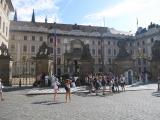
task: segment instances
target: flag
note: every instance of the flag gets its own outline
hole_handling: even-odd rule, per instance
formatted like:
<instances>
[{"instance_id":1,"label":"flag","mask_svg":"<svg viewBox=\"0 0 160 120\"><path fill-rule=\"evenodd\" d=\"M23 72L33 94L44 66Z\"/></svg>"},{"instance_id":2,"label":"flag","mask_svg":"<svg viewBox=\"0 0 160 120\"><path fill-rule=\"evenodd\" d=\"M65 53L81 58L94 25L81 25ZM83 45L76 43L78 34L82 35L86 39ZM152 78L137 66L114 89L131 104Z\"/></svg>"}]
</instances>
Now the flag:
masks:
<instances>
[{"instance_id":1,"label":"flag","mask_svg":"<svg viewBox=\"0 0 160 120\"><path fill-rule=\"evenodd\" d=\"M137 29L138 27L138 18L136 18L137 22Z\"/></svg>"}]
</instances>

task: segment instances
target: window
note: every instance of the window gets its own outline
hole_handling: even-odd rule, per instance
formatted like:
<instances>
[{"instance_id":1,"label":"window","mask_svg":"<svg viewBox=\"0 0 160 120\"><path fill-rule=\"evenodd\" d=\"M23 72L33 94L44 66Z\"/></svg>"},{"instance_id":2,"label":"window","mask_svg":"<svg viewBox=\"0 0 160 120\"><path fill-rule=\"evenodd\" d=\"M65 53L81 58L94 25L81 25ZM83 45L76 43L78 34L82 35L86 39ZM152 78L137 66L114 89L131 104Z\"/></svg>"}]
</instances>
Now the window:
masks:
<instances>
[{"instance_id":1,"label":"window","mask_svg":"<svg viewBox=\"0 0 160 120\"><path fill-rule=\"evenodd\" d=\"M92 49L92 54L95 55L95 49Z\"/></svg>"},{"instance_id":2,"label":"window","mask_svg":"<svg viewBox=\"0 0 160 120\"><path fill-rule=\"evenodd\" d=\"M142 44L145 45L145 41L142 41Z\"/></svg>"},{"instance_id":3,"label":"window","mask_svg":"<svg viewBox=\"0 0 160 120\"><path fill-rule=\"evenodd\" d=\"M116 49L114 49L114 54L116 57Z\"/></svg>"},{"instance_id":4,"label":"window","mask_svg":"<svg viewBox=\"0 0 160 120\"><path fill-rule=\"evenodd\" d=\"M98 41L98 45L102 44L100 43L102 42Z\"/></svg>"},{"instance_id":5,"label":"window","mask_svg":"<svg viewBox=\"0 0 160 120\"><path fill-rule=\"evenodd\" d=\"M111 62L111 58L108 58L108 63L111 64L112 60Z\"/></svg>"},{"instance_id":6,"label":"window","mask_svg":"<svg viewBox=\"0 0 160 120\"><path fill-rule=\"evenodd\" d=\"M35 46L31 46L31 52L35 52Z\"/></svg>"},{"instance_id":7,"label":"window","mask_svg":"<svg viewBox=\"0 0 160 120\"><path fill-rule=\"evenodd\" d=\"M144 47L143 50L143 54L147 53L146 52Z\"/></svg>"},{"instance_id":8,"label":"window","mask_svg":"<svg viewBox=\"0 0 160 120\"><path fill-rule=\"evenodd\" d=\"M108 55L111 55L111 49L108 49Z\"/></svg>"},{"instance_id":9,"label":"window","mask_svg":"<svg viewBox=\"0 0 160 120\"><path fill-rule=\"evenodd\" d=\"M61 53L61 49L59 48L57 48L57 54L60 54Z\"/></svg>"},{"instance_id":10,"label":"window","mask_svg":"<svg viewBox=\"0 0 160 120\"><path fill-rule=\"evenodd\" d=\"M1 15L0 17L0 30L1 28L1 21L2 23Z\"/></svg>"},{"instance_id":11,"label":"window","mask_svg":"<svg viewBox=\"0 0 160 120\"><path fill-rule=\"evenodd\" d=\"M98 55L101 55L101 49L98 49Z\"/></svg>"},{"instance_id":12,"label":"window","mask_svg":"<svg viewBox=\"0 0 160 120\"><path fill-rule=\"evenodd\" d=\"M93 40L92 42L93 46L95 43Z\"/></svg>"},{"instance_id":13,"label":"window","mask_svg":"<svg viewBox=\"0 0 160 120\"><path fill-rule=\"evenodd\" d=\"M40 36L40 41L43 41L43 36Z\"/></svg>"},{"instance_id":14,"label":"window","mask_svg":"<svg viewBox=\"0 0 160 120\"><path fill-rule=\"evenodd\" d=\"M108 41L108 45L110 45L110 41Z\"/></svg>"},{"instance_id":15,"label":"window","mask_svg":"<svg viewBox=\"0 0 160 120\"><path fill-rule=\"evenodd\" d=\"M132 43L130 41L130 47L132 47Z\"/></svg>"},{"instance_id":16,"label":"window","mask_svg":"<svg viewBox=\"0 0 160 120\"><path fill-rule=\"evenodd\" d=\"M147 64L146 59L143 59L143 64L146 65Z\"/></svg>"},{"instance_id":17,"label":"window","mask_svg":"<svg viewBox=\"0 0 160 120\"><path fill-rule=\"evenodd\" d=\"M3 33L5 33L5 22L3 22Z\"/></svg>"},{"instance_id":18,"label":"window","mask_svg":"<svg viewBox=\"0 0 160 120\"><path fill-rule=\"evenodd\" d=\"M12 44L11 47L11 51L15 51L15 45Z\"/></svg>"},{"instance_id":19,"label":"window","mask_svg":"<svg viewBox=\"0 0 160 120\"><path fill-rule=\"evenodd\" d=\"M59 45L61 43L60 39L57 39L57 44Z\"/></svg>"},{"instance_id":20,"label":"window","mask_svg":"<svg viewBox=\"0 0 160 120\"><path fill-rule=\"evenodd\" d=\"M137 42L137 46L139 46L139 42Z\"/></svg>"},{"instance_id":21,"label":"window","mask_svg":"<svg viewBox=\"0 0 160 120\"><path fill-rule=\"evenodd\" d=\"M23 52L27 52L27 46L25 44L23 47Z\"/></svg>"},{"instance_id":22,"label":"window","mask_svg":"<svg viewBox=\"0 0 160 120\"><path fill-rule=\"evenodd\" d=\"M61 58L57 58L57 65L60 65L61 63Z\"/></svg>"},{"instance_id":23,"label":"window","mask_svg":"<svg viewBox=\"0 0 160 120\"><path fill-rule=\"evenodd\" d=\"M155 42L154 41L154 38L151 38L151 43Z\"/></svg>"},{"instance_id":24,"label":"window","mask_svg":"<svg viewBox=\"0 0 160 120\"><path fill-rule=\"evenodd\" d=\"M8 36L8 27L6 27L6 36Z\"/></svg>"},{"instance_id":25,"label":"window","mask_svg":"<svg viewBox=\"0 0 160 120\"><path fill-rule=\"evenodd\" d=\"M24 40L27 40L27 36L24 36Z\"/></svg>"},{"instance_id":26,"label":"window","mask_svg":"<svg viewBox=\"0 0 160 120\"><path fill-rule=\"evenodd\" d=\"M53 38L50 38L50 43L53 43Z\"/></svg>"},{"instance_id":27,"label":"window","mask_svg":"<svg viewBox=\"0 0 160 120\"><path fill-rule=\"evenodd\" d=\"M101 58L100 59L99 57L98 62L101 63Z\"/></svg>"},{"instance_id":28,"label":"window","mask_svg":"<svg viewBox=\"0 0 160 120\"><path fill-rule=\"evenodd\" d=\"M141 59L138 59L138 65L141 65Z\"/></svg>"},{"instance_id":29,"label":"window","mask_svg":"<svg viewBox=\"0 0 160 120\"><path fill-rule=\"evenodd\" d=\"M15 35L11 35L11 40L15 40Z\"/></svg>"},{"instance_id":30,"label":"window","mask_svg":"<svg viewBox=\"0 0 160 120\"><path fill-rule=\"evenodd\" d=\"M35 41L35 36L32 36L32 41Z\"/></svg>"}]
</instances>

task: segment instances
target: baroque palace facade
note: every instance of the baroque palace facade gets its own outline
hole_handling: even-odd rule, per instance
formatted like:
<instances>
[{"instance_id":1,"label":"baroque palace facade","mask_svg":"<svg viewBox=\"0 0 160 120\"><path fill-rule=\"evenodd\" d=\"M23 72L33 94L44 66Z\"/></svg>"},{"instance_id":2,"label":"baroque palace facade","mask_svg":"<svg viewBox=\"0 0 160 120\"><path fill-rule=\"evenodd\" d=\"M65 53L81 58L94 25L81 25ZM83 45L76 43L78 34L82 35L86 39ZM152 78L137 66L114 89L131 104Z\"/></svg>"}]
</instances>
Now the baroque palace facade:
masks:
<instances>
[{"instance_id":1,"label":"baroque palace facade","mask_svg":"<svg viewBox=\"0 0 160 120\"><path fill-rule=\"evenodd\" d=\"M31 58L35 57L39 49L43 42L46 42L51 49L51 56L56 57L57 73L60 74L67 72L72 74L79 71L79 64L80 55L82 48L82 44L89 44L90 53L93 59L94 65L94 72L113 72L114 60L117 56L119 52L119 48L117 45L118 41L126 41L127 45L126 47L127 51L132 57L134 61L135 73L139 74L146 71L150 72L150 61L152 57L152 47L155 40L160 40L160 27L157 25L151 23L147 29L139 28L137 32L134 36L130 35L126 35L119 32L111 28L106 27L88 26L73 24L47 23L47 19L44 23L40 22L35 22L34 13L31 22L13 20L10 25L9 51L15 63L28 61L32 61ZM25 72L30 71L30 73L35 73L34 63L31 62L30 67L25 69ZM69 64L69 67L65 68L65 64ZM70 55L70 56L66 58L66 53ZM56 44L54 43L56 39Z\"/></svg>"}]
</instances>

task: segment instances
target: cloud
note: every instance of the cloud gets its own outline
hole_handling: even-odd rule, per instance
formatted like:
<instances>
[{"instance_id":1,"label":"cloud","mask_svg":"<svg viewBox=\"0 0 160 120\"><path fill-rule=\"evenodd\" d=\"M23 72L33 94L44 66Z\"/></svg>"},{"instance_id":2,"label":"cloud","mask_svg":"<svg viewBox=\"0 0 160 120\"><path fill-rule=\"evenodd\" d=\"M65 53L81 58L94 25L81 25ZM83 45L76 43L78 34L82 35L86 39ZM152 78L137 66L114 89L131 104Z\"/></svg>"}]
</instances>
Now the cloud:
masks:
<instances>
[{"instance_id":1,"label":"cloud","mask_svg":"<svg viewBox=\"0 0 160 120\"><path fill-rule=\"evenodd\" d=\"M128 29L128 31L131 29L135 31L136 27L136 19L137 17L139 21L139 25L144 27L148 25L151 21L155 22L159 22L160 18L160 16L158 13L159 10L160 12L160 6L159 8L160 1L158 0L121 0L120 2L114 5L104 9L95 13L92 13L84 16L82 24L86 24L90 23L90 25L103 25L103 18L105 17L110 24L114 26L121 26L120 28L126 30ZM122 24L127 25L122 28L122 26L119 24ZM115 23L117 25L114 25L114 21ZM132 25L132 29L131 27ZM118 28L120 27L116 27Z\"/></svg>"},{"instance_id":2,"label":"cloud","mask_svg":"<svg viewBox=\"0 0 160 120\"><path fill-rule=\"evenodd\" d=\"M55 18L57 18L57 21L55 22L59 22L61 20L58 17L59 6L58 8L57 3L61 0L37 0L39 1L35 0L12 0L14 6L17 11L18 17L19 20L28 21L32 20L31 19L32 13L34 8L35 12L36 18L36 21L40 22L44 22L44 20L46 16L48 17L48 21L50 22L54 22Z\"/></svg>"}]
</instances>

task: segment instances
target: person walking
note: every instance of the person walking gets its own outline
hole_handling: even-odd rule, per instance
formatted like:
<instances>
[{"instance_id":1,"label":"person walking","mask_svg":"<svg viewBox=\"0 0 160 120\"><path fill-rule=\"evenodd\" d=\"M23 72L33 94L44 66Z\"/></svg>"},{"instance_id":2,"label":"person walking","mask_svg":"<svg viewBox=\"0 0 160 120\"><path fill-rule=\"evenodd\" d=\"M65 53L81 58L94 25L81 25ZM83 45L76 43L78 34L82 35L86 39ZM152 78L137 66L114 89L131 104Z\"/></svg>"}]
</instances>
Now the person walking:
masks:
<instances>
[{"instance_id":1,"label":"person walking","mask_svg":"<svg viewBox=\"0 0 160 120\"><path fill-rule=\"evenodd\" d=\"M58 78L56 78L53 74L51 78L51 83L54 90L54 102L56 102L56 99L57 93L59 89L58 84L61 84L58 82Z\"/></svg>"},{"instance_id":2,"label":"person walking","mask_svg":"<svg viewBox=\"0 0 160 120\"><path fill-rule=\"evenodd\" d=\"M107 83L105 77L103 75L102 80L102 82L101 82L103 89L103 95L105 95L106 85Z\"/></svg>"},{"instance_id":3,"label":"person walking","mask_svg":"<svg viewBox=\"0 0 160 120\"><path fill-rule=\"evenodd\" d=\"M71 102L71 86L70 85L72 81L70 79L66 79L65 82L65 88L66 92L65 99L67 101L65 101L67 104L68 97L70 102Z\"/></svg>"},{"instance_id":4,"label":"person walking","mask_svg":"<svg viewBox=\"0 0 160 120\"><path fill-rule=\"evenodd\" d=\"M3 95L3 90L2 92L3 87L2 83L2 79L0 77L0 93L1 101L3 101L4 100Z\"/></svg>"}]
</instances>

